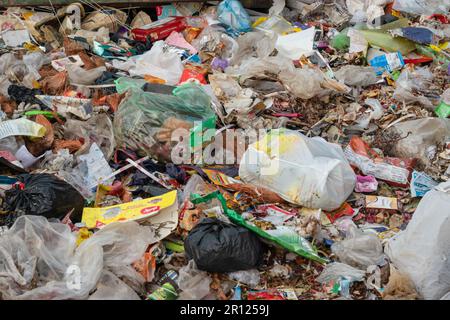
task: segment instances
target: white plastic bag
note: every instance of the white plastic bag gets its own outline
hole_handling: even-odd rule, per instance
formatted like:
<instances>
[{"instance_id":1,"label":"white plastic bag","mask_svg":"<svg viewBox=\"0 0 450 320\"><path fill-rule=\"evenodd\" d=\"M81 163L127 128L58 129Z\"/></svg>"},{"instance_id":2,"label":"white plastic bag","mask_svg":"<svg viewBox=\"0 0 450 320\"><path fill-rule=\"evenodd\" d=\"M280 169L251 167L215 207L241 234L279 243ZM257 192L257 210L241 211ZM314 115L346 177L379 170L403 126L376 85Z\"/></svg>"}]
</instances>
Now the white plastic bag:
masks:
<instances>
[{"instance_id":1,"label":"white plastic bag","mask_svg":"<svg viewBox=\"0 0 450 320\"><path fill-rule=\"evenodd\" d=\"M439 299L445 294L450 291L450 182L448 181L439 185L425 195L420 202L413 216L406 229L390 239L386 246L385 251L396 267L402 272L406 273L411 278L419 292L426 299Z\"/></svg>"},{"instance_id":2,"label":"white plastic bag","mask_svg":"<svg viewBox=\"0 0 450 320\"><path fill-rule=\"evenodd\" d=\"M149 52L147 52L140 56L134 57L135 66L130 68L129 71L131 76L140 76L149 75L160 78L166 81L167 84L174 85L178 83L184 68L180 58L176 52L164 52L164 41L156 41Z\"/></svg>"},{"instance_id":3,"label":"white plastic bag","mask_svg":"<svg viewBox=\"0 0 450 320\"><path fill-rule=\"evenodd\" d=\"M178 299L181 300L197 300L201 299L205 297L209 294L210 290L210 284L212 280L207 273L207 272L199 270L195 264L194 260L190 260L186 266L182 267L179 271L178 286L182 291Z\"/></svg>"},{"instance_id":4,"label":"white plastic bag","mask_svg":"<svg viewBox=\"0 0 450 320\"><path fill-rule=\"evenodd\" d=\"M277 129L271 132L249 147L243 156L240 164L239 175L244 182L267 188L279 194L284 199L292 203L311 208L321 208L325 210L333 210L339 207L353 191L356 181L356 176L345 158L340 145L329 143L320 137L308 138L300 133L291 130Z\"/></svg>"}]
</instances>

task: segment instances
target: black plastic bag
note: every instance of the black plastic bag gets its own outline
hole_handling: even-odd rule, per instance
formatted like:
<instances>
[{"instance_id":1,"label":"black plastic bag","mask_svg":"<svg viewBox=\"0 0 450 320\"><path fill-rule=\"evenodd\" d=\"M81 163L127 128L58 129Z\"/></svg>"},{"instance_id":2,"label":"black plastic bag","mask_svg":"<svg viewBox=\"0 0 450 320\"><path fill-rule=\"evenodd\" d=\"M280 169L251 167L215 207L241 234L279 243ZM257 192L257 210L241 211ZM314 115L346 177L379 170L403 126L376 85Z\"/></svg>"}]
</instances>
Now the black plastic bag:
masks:
<instances>
[{"instance_id":1,"label":"black plastic bag","mask_svg":"<svg viewBox=\"0 0 450 320\"><path fill-rule=\"evenodd\" d=\"M70 217L72 222L80 222L84 203L84 199L80 193L69 184L53 175L49 174L23 174L16 177L23 185L15 185L12 189L5 191L5 209L9 211L13 211L12 216L27 215L40 215L49 218L54 218L63 219L73 208L73 212Z\"/></svg>"},{"instance_id":2,"label":"black plastic bag","mask_svg":"<svg viewBox=\"0 0 450 320\"><path fill-rule=\"evenodd\" d=\"M220 273L251 269L256 267L262 262L264 253L264 245L254 233L243 227L229 224L217 219L211 218L205 218L198 223L191 231L186 239L184 244L186 256L189 260L193 259L199 269L211 272L220 272Z\"/></svg>"}]
</instances>

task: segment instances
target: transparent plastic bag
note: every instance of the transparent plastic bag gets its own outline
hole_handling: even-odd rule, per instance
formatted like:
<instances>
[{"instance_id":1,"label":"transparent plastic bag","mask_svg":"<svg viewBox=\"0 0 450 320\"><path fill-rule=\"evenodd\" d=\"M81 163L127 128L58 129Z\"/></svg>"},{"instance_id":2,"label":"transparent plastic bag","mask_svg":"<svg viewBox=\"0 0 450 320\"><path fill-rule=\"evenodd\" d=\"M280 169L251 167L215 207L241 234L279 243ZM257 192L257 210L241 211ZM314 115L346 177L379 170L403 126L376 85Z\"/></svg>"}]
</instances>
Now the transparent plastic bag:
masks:
<instances>
[{"instance_id":1,"label":"transparent plastic bag","mask_svg":"<svg viewBox=\"0 0 450 320\"><path fill-rule=\"evenodd\" d=\"M203 128L215 128L215 114L210 105L210 97L201 87L195 84L185 84L175 89L172 95L150 93L139 90L130 91L122 101L114 119L115 136L119 147L126 147L154 157L162 161L171 162L172 158L171 149L173 136L179 137L181 135L188 140L190 134L196 132L198 127L198 122L202 122Z\"/></svg>"},{"instance_id":2,"label":"transparent plastic bag","mask_svg":"<svg viewBox=\"0 0 450 320\"><path fill-rule=\"evenodd\" d=\"M54 223L41 216L22 216L17 219L12 227L0 239L0 260L5 262L0 265L0 291L3 299L33 299L37 300L50 299L81 299L86 298L90 290L95 286L102 268L102 255L101 248L94 248L89 253L84 255L80 252L77 257L73 255L76 247L76 239L68 226L58 222ZM89 264L85 264L86 259L89 254ZM75 273L71 276L70 269ZM37 279L36 285L31 284Z\"/></svg>"},{"instance_id":3,"label":"transparent plastic bag","mask_svg":"<svg viewBox=\"0 0 450 320\"><path fill-rule=\"evenodd\" d=\"M409 0L395 0L393 7L394 10L400 11L412 14L421 15L444 14L448 14L450 7L450 2L447 0L413 0L415 1Z\"/></svg>"},{"instance_id":4,"label":"transparent plastic bag","mask_svg":"<svg viewBox=\"0 0 450 320\"><path fill-rule=\"evenodd\" d=\"M350 281L363 281L366 273L365 271L357 269L344 263L334 262L335 263L328 264L316 280L323 284L329 283L331 281L338 281L342 278L346 279Z\"/></svg>"},{"instance_id":5,"label":"transparent plastic bag","mask_svg":"<svg viewBox=\"0 0 450 320\"><path fill-rule=\"evenodd\" d=\"M210 290L210 285L212 281L207 272L199 270L195 264L194 260L190 260L186 266L182 267L179 271L178 286L182 291L179 296L178 300L199 300L203 298L209 294Z\"/></svg>"},{"instance_id":6,"label":"transparent plastic bag","mask_svg":"<svg viewBox=\"0 0 450 320\"><path fill-rule=\"evenodd\" d=\"M436 154L437 145L446 141L446 139L450 138L450 119L443 119L429 117L398 123L386 131L386 135L395 134L402 138L395 142L392 151L395 156L405 158L419 158L423 164L430 165Z\"/></svg>"},{"instance_id":7,"label":"transparent plastic bag","mask_svg":"<svg viewBox=\"0 0 450 320\"><path fill-rule=\"evenodd\" d=\"M103 66L88 70L86 70L74 64L68 64L66 67L71 84L84 85L90 85L94 83L99 77L101 77L104 72L108 70Z\"/></svg>"},{"instance_id":8,"label":"transparent plastic bag","mask_svg":"<svg viewBox=\"0 0 450 320\"><path fill-rule=\"evenodd\" d=\"M142 256L149 245L157 240L152 229L132 221L109 224L76 247L76 236L71 231L68 225L57 222L51 222L40 216L29 216L25 215L18 218L12 227L0 237L0 293L3 299L50 300L61 299L87 299L91 291L95 289L102 274L107 269L111 270L116 276L125 280L138 281L141 287L145 281L130 265ZM125 282L121 289L124 290Z\"/></svg>"},{"instance_id":9,"label":"transparent plastic bag","mask_svg":"<svg viewBox=\"0 0 450 320\"><path fill-rule=\"evenodd\" d=\"M219 5L217 9L217 14L218 20L222 23L226 25L234 31L241 32L247 32L252 30L250 17L242 5L239 0L223 0Z\"/></svg>"},{"instance_id":10,"label":"transparent plastic bag","mask_svg":"<svg viewBox=\"0 0 450 320\"><path fill-rule=\"evenodd\" d=\"M331 248L333 253L338 257L340 261L354 267L364 269L371 265L375 265L381 262L384 257L382 244L378 237L372 233L363 232L356 227L350 227L347 238L339 242L334 243Z\"/></svg>"},{"instance_id":11,"label":"transparent plastic bag","mask_svg":"<svg viewBox=\"0 0 450 320\"><path fill-rule=\"evenodd\" d=\"M130 76L139 76L150 75L165 80L166 84L173 85L177 84L183 72L184 68L180 58L177 53L164 50L165 45L164 41L156 41L153 45L150 51L147 52L140 56L134 57L131 59L135 59L135 66L129 69Z\"/></svg>"},{"instance_id":12,"label":"transparent plastic bag","mask_svg":"<svg viewBox=\"0 0 450 320\"><path fill-rule=\"evenodd\" d=\"M336 79L340 81L349 86L355 86L355 87L359 86L363 87L375 84L379 79L377 76L374 68L370 66L364 67L365 66L347 65L340 68L335 74Z\"/></svg>"},{"instance_id":13,"label":"transparent plastic bag","mask_svg":"<svg viewBox=\"0 0 450 320\"><path fill-rule=\"evenodd\" d=\"M284 199L289 202L310 208L321 208L325 210L333 210L339 207L353 191L356 181L356 176L347 161L340 146L336 144L329 143L320 137L309 138L300 133L291 130L277 129L271 132L249 147L243 156L240 164L239 175L244 182L267 188L277 193Z\"/></svg>"},{"instance_id":14,"label":"transparent plastic bag","mask_svg":"<svg viewBox=\"0 0 450 320\"><path fill-rule=\"evenodd\" d=\"M414 283L419 293L426 299L439 299L450 290L450 182L447 181L437 186L431 191L427 192L420 202L413 216L406 229L390 239L385 248L385 252L389 257L394 265L399 271L407 274Z\"/></svg>"},{"instance_id":15,"label":"transparent plastic bag","mask_svg":"<svg viewBox=\"0 0 450 320\"><path fill-rule=\"evenodd\" d=\"M111 272L107 271L104 271L101 276L99 281L97 285L97 289L94 293L89 296L89 300L141 300L134 290L133 290Z\"/></svg>"},{"instance_id":16,"label":"transparent plastic bag","mask_svg":"<svg viewBox=\"0 0 450 320\"><path fill-rule=\"evenodd\" d=\"M425 91L432 85L433 75L427 67L421 68L416 68L412 70L409 68L405 68L401 73L396 82L396 90L394 91L393 98L399 101L407 103L412 103L417 102L428 108L433 109L433 105L431 101L426 97L419 94L423 91Z\"/></svg>"}]
</instances>

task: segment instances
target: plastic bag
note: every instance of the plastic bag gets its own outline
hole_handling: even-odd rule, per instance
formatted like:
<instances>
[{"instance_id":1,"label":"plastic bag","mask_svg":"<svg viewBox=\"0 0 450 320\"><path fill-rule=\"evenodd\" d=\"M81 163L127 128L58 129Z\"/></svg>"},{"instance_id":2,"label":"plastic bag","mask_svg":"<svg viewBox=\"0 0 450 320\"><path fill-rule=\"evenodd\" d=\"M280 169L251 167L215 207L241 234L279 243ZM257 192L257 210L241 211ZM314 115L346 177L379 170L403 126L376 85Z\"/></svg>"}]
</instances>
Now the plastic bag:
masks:
<instances>
[{"instance_id":1,"label":"plastic bag","mask_svg":"<svg viewBox=\"0 0 450 320\"><path fill-rule=\"evenodd\" d=\"M317 96L329 95L330 91L325 89L330 89L335 91L344 92L349 91L349 88L342 84L325 76L325 75L321 70L316 68L305 67L303 68L297 68L290 72L283 72L279 74L279 79L290 92L297 97L303 99L310 99Z\"/></svg>"},{"instance_id":2,"label":"plastic bag","mask_svg":"<svg viewBox=\"0 0 450 320\"><path fill-rule=\"evenodd\" d=\"M217 10L217 14L218 20L222 23L226 25L232 30L236 32L247 32L252 30L250 17L242 5L239 0L223 0L218 6Z\"/></svg>"},{"instance_id":3,"label":"plastic bag","mask_svg":"<svg viewBox=\"0 0 450 320\"><path fill-rule=\"evenodd\" d=\"M350 86L359 86L363 87L375 84L379 80L377 76L373 67L367 66L367 67L352 65L347 65L340 68L335 74L336 79Z\"/></svg>"},{"instance_id":4,"label":"plastic bag","mask_svg":"<svg viewBox=\"0 0 450 320\"><path fill-rule=\"evenodd\" d=\"M395 266L402 272L406 273L414 283L419 293L426 299L439 299L450 290L450 182L446 182L439 185L425 195L420 202L413 216L406 229L390 239L386 246L385 251Z\"/></svg>"},{"instance_id":5,"label":"plastic bag","mask_svg":"<svg viewBox=\"0 0 450 320\"><path fill-rule=\"evenodd\" d=\"M92 116L88 121L83 121L72 119L68 119L64 125L64 137L69 140L83 138L84 142L83 146L76 152L77 155L85 153L90 149L92 143L95 142L102 151L106 159L110 159L114 152L116 146L113 128L113 124L107 114L104 113L100 113Z\"/></svg>"},{"instance_id":6,"label":"plastic bag","mask_svg":"<svg viewBox=\"0 0 450 320\"><path fill-rule=\"evenodd\" d=\"M0 239L0 260L4 263L0 263L0 293L3 299L43 300L58 299L84 299L95 286L100 275L103 266L102 255L102 249L98 247L92 248L88 251L80 252L75 258L76 239L67 225L60 223L51 223L46 218L38 216L22 216L17 219L12 227Z\"/></svg>"},{"instance_id":7,"label":"plastic bag","mask_svg":"<svg viewBox=\"0 0 450 320\"><path fill-rule=\"evenodd\" d=\"M424 165L431 165L432 160L435 158L438 144L444 143L450 136L450 119L427 118L420 119L402 122L397 124L386 131L386 135L397 135L402 138L395 142L392 152L395 156L408 158L409 157L419 158Z\"/></svg>"},{"instance_id":8,"label":"plastic bag","mask_svg":"<svg viewBox=\"0 0 450 320\"><path fill-rule=\"evenodd\" d=\"M139 76L150 75L165 80L166 84L173 85L177 84L183 72L184 67L179 56L176 52L171 52L166 50L164 41L156 41L150 50L142 55L133 57L124 63L114 61L113 66L119 69L128 71L131 76Z\"/></svg>"},{"instance_id":9,"label":"plastic bag","mask_svg":"<svg viewBox=\"0 0 450 320\"><path fill-rule=\"evenodd\" d=\"M333 262L335 263L328 264L316 280L323 284L329 283L331 281L338 281L342 278L346 279L352 282L357 281L363 281L366 273L365 271L357 269L346 264L337 262Z\"/></svg>"},{"instance_id":10,"label":"plastic bag","mask_svg":"<svg viewBox=\"0 0 450 320\"><path fill-rule=\"evenodd\" d=\"M209 194L203 197L195 194L191 195L191 201L195 204L207 202L214 200L219 200L222 206L224 213L229 217L232 222L242 226L250 230L256 234L288 250L306 258L311 259L320 263L326 263L328 260L320 256L315 248L305 238L301 237L294 227L291 227L282 225L270 230L264 230L255 225L252 221L245 220L242 215L227 207L226 201L222 194L217 191ZM273 200L268 202L273 203Z\"/></svg>"},{"instance_id":11,"label":"plastic bag","mask_svg":"<svg viewBox=\"0 0 450 320\"><path fill-rule=\"evenodd\" d=\"M103 66L88 70L86 70L74 64L67 64L66 67L71 84L84 85L90 85L92 84L108 70Z\"/></svg>"},{"instance_id":12,"label":"plastic bag","mask_svg":"<svg viewBox=\"0 0 450 320\"><path fill-rule=\"evenodd\" d=\"M179 270L178 287L182 291L178 298L180 300L199 300L207 296L210 292L210 285L212 280L206 272L198 269L194 261L195 260L190 260L187 265L183 267Z\"/></svg>"},{"instance_id":13,"label":"plastic bag","mask_svg":"<svg viewBox=\"0 0 450 320\"><path fill-rule=\"evenodd\" d=\"M402 55L406 55L416 49L414 42L411 41L404 38L398 37L394 37L391 35L382 31L374 30L359 30L364 36L369 44L373 46L379 47L387 51L391 52L395 52L400 51Z\"/></svg>"},{"instance_id":14,"label":"plastic bag","mask_svg":"<svg viewBox=\"0 0 450 320\"><path fill-rule=\"evenodd\" d=\"M401 11L412 14L421 15L444 14L448 14L450 7L450 2L447 0L441 1L443 0L394 0L393 10Z\"/></svg>"},{"instance_id":15,"label":"plastic bag","mask_svg":"<svg viewBox=\"0 0 450 320\"><path fill-rule=\"evenodd\" d=\"M77 222L81 221L81 216L84 205L84 198L71 185L53 175L52 174L24 174L16 177L24 186L22 190L18 185L12 189L5 191L5 202L7 210L14 211L14 214L18 214L41 215L48 218L57 218L61 219L72 210L74 211L70 217L73 222Z\"/></svg>"},{"instance_id":16,"label":"plastic bag","mask_svg":"<svg viewBox=\"0 0 450 320\"><path fill-rule=\"evenodd\" d=\"M125 77L121 77L114 81L116 86L116 89L117 93L121 94L131 89L141 89L144 87L143 86L148 82L142 79L136 79Z\"/></svg>"},{"instance_id":17,"label":"plastic bag","mask_svg":"<svg viewBox=\"0 0 450 320\"><path fill-rule=\"evenodd\" d=\"M104 270L97 285L97 289L94 293L89 296L89 300L141 300L139 296L128 286L116 276L111 272Z\"/></svg>"},{"instance_id":18,"label":"plastic bag","mask_svg":"<svg viewBox=\"0 0 450 320\"><path fill-rule=\"evenodd\" d=\"M324 139L318 137L308 138L300 133L290 130L277 129L272 131L259 141L251 145L244 154L240 163L239 174L243 181L267 188L278 193L284 199L289 202L310 208L320 208L330 211L339 207L353 191L356 181L356 177L352 169L346 160L340 146L326 142Z\"/></svg>"},{"instance_id":19,"label":"plastic bag","mask_svg":"<svg viewBox=\"0 0 450 320\"><path fill-rule=\"evenodd\" d=\"M371 265L375 265L380 262L381 262L384 257L382 244L378 237L372 233L365 233L354 227L351 227L348 235L346 239L339 242L335 242L331 247L333 253L338 257L340 261L354 267L364 269Z\"/></svg>"},{"instance_id":20,"label":"plastic bag","mask_svg":"<svg viewBox=\"0 0 450 320\"><path fill-rule=\"evenodd\" d=\"M175 89L172 95L149 93L139 90L132 91L122 100L114 119L115 136L119 147L127 147L154 157L160 161L175 162L176 160L172 155L172 139L182 135L190 141L190 146L196 147L192 141L202 141L201 137L194 139L194 135L201 133L200 129L215 128L216 116L210 105L210 97L200 86L193 84L185 84ZM197 121L202 121L202 127L194 126ZM184 134L191 135L191 140L184 136Z\"/></svg>"},{"instance_id":21,"label":"plastic bag","mask_svg":"<svg viewBox=\"0 0 450 320\"><path fill-rule=\"evenodd\" d=\"M260 272L256 269L249 269L251 270L246 270L229 273L228 276L232 279L241 283L245 284L251 288L258 286L261 280L260 277Z\"/></svg>"},{"instance_id":22,"label":"plastic bag","mask_svg":"<svg viewBox=\"0 0 450 320\"><path fill-rule=\"evenodd\" d=\"M428 89L432 85L433 75L428 68L424 67L425 68L417 68L413 70L409 68L405 68L401 73L396 82L396 90L394 91L393 98L399 101L407 103L412 103L417 102L421 104L425 107L432 109L433 105L431 101L426 97L417 93Z\"/></svg>"},{"instance_id":23,"label":"plastic bag","mask_svg":"<svg viewBox=\"0 0 450 320\"><path fill-rule=\"evenodd\" d=\"M189 259L194 259L199 269L211 272L230 272L255 268L262 262L264 251L264 246L255 234L243 227L237 226L212 218L205 218L198 223L190 232L184 243L186 255Z\"/></svg>"},{"instance_id":24,"label":"plastic bag","mask_svg":"<svg viewBox=\"0 0 450 320\"><path fill-rule=\"evenodd\" d=\"M377 120L381 118L383 116L384 110L381 104L377 99L368 98L365 100L365 104L373 108L370 110L368 114L366 113L360 117L357 121L357 124L361 127L365 129L368 128L369 125L372 120Z\"/></svg>"},{"instance_id":25,"label":"plastic bag","mask_svg":"<svg viewBox=\"0 0 450 320\"><path fill-rule=\"evenodd\" d=\"M237 46L234 51L230 58L230 65L236 65L240 64L243 60L251 57L262 58L266 58L272 53L275 48L276 37L267 34L262 32L249 32L244 34L236 39Z\"/></svg>"},{"instance_id":26,"label":"plastic bag","mask_svg":"<svg viewBox=\"0 0 450 320\"><path fill-rule=\"evenodd\" d=\"M383 300L415 300L418 296L414 285L410 278L407 275L400 272L394 267L390 264L390 275L389 280L387 284L384 288L383 295L382 293Z\"/></svg>"}]
</instances>

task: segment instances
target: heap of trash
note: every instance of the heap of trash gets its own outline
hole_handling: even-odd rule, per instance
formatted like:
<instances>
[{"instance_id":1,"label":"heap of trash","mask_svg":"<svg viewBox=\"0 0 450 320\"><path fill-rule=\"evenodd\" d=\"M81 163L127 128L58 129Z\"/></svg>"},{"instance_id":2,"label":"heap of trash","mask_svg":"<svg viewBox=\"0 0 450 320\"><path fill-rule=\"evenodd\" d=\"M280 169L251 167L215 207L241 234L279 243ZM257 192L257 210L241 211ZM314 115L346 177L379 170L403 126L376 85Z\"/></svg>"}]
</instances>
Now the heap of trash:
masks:
<instances>
[{"instance_id":1,"label":"heap of trash","mask_svg":"<svg viewBox=\"0 0 450 320\"><path fill-rule=\"evenodd\" d=\"M378 300L383 299L450 299L450 2L446 0L276 0L265 8L236 0L126 7L107 7L85 1L64 6L4 7L0 19L0 162L1 166L0 257L0 299L289 300L324 299Z\"/></svg>"}]
</instances>

